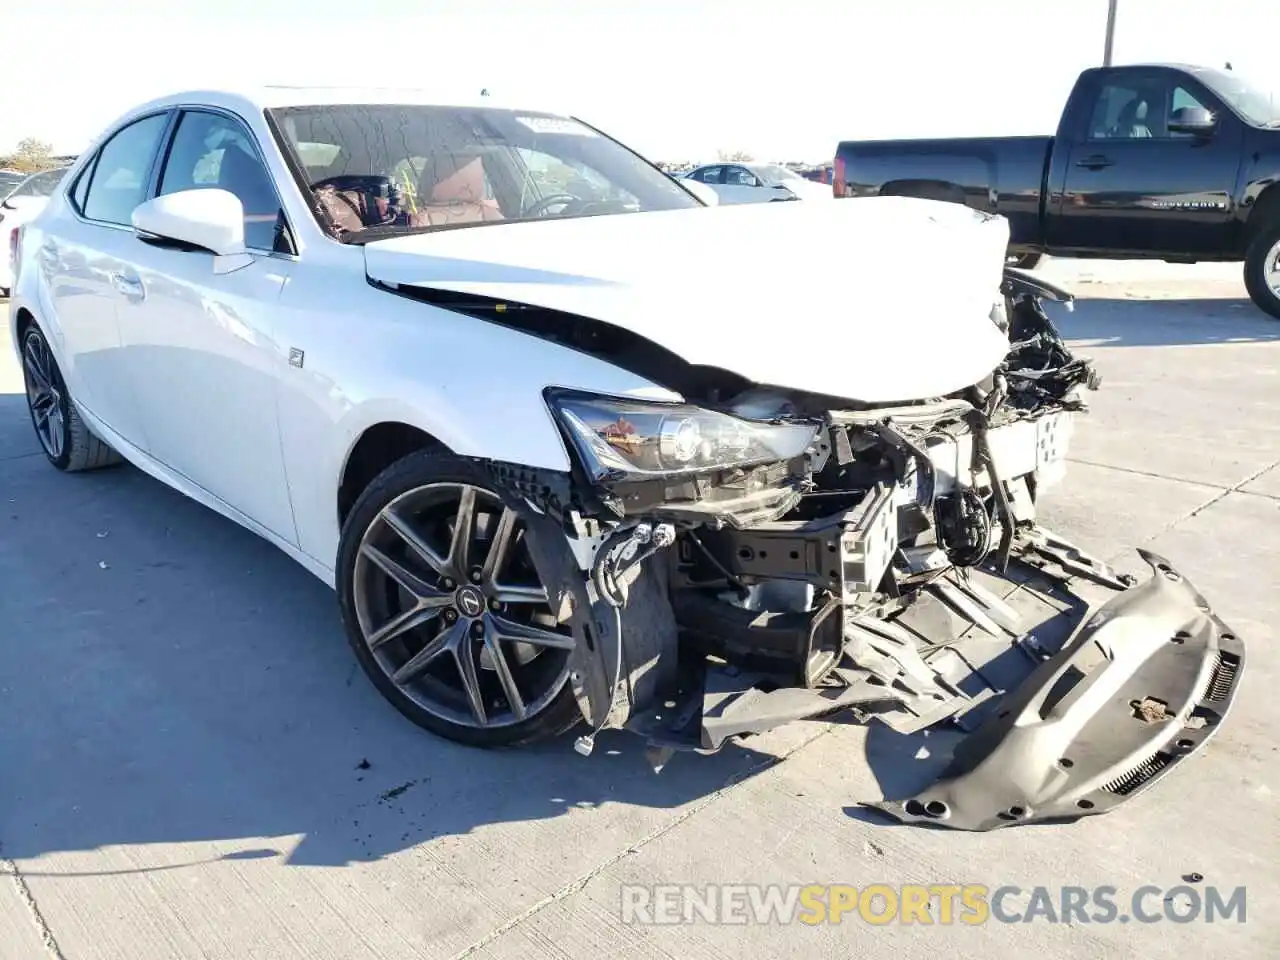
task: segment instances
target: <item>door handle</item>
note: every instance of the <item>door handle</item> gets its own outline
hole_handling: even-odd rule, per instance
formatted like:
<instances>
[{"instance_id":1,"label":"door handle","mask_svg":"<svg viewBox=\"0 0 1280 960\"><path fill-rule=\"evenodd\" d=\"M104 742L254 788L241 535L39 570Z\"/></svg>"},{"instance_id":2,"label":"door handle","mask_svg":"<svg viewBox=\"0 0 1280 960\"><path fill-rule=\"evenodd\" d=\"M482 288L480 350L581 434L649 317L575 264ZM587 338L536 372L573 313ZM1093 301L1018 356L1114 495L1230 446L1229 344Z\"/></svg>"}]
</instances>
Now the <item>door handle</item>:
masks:
<instances>
[{"instance_id":1,"label":"door handle","mask_svg":"<svg viewBox=\"0 0 1280 960\"><path fill-rule=\"evenodd\" d=\"M145 298L145 289L140 279L122 272L116 272L111 275L112 285L117 291L127 298L140 300Z\"/></svg>"},{"instance_id":2,"label":"door handle","mask_svg":"<svg viewBox=\"0 0 1280 960\"><path fill-rule=\"evenodd\" d=\"M1077 161L1076 166L1093 170L1098 170L1113 165L1114 161L1103 155L1094 155L1087 158Z\"/></svg>"}]
</instances>

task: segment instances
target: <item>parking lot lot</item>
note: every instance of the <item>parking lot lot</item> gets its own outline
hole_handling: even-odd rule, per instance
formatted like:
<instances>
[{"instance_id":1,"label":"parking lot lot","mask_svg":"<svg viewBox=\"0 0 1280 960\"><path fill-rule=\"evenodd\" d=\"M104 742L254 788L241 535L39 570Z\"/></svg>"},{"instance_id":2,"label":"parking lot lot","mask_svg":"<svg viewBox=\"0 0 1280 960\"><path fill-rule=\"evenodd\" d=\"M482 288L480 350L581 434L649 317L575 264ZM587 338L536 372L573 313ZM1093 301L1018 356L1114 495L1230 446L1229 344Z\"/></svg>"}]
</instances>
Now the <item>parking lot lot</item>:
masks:
<instances>
[{"instance_id":1,"label":"parking lot lot","mask_svg":"<svg viewBox=\"0 0 1280 960\"><path fill-rule=\"evenodd\" d=\"M1155 549L1183 569L1248 644L1247 678L1224 731L1182 769L1114 814L1075 823L969 834L887 825L861 813L855 804L922 786L945 758L923 737L906 744L885 729L802 722L711 757L679 756L657 777L648 770L636 738L607 737L586 760L564 742L515 753L474 752L425 735L395 714L358 673L342 635L332 594L280 552L131 468L63 477L45 464L27 418L19 370L6 341L0 367L0 870L0 958L130 958L653 957L984 956L1135 957L1201 950L1220 956L1277 956L1280 926L1269 910L1280 894L1278 641L1280 558L1280 329L1245 298L1238 267L1050 263L1045 271L1084 298L1062 324L1082 353L1096 357L1104 383L1077 435L1068 479L1046 504L1046 525L1136 572L1134 545ZM870 925L853 916L840 924L628 926L618 915L621 885L664 883L954 883L1173 888L1193 873L1219 888L1248 887L1247 923Z\"/></svg>"}]
</instances>

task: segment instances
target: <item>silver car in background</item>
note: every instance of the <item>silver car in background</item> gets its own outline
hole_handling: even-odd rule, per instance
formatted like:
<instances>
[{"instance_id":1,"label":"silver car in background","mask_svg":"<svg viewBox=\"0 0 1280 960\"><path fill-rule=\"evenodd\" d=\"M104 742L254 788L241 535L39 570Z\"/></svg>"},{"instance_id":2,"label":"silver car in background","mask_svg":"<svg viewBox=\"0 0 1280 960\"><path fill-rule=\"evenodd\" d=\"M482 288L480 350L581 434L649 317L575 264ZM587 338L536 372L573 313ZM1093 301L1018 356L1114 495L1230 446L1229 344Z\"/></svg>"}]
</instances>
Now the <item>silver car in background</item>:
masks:
<instances>
[{"instance_id":1,"label":"silver car in background","mask_svg":"<svg viewBox=\"0 0 1280 960\"><path fill-rule=\"evenodd\" d=\"M721 162L698 166L684 175L682 179L706 184L718 195L720 204L732 204L794 200L829 199L833 196L831 187L808 180L788 168L778 164L747 162Z\"/></svg>"},{"instance_id":2,"label":"silver car in background","mask_svg":"<svg viewBox=\"0 0 1280 960\"><path fill-rule=\"evenodd\" d=\"M16 249L20 228L35 217L44 207L66 173L68 168L64 166L28 175L15 186L7 188L0 182L0 236L0 297L7 297L12 286L14 253Z\"/></svg>"}]
</instances>

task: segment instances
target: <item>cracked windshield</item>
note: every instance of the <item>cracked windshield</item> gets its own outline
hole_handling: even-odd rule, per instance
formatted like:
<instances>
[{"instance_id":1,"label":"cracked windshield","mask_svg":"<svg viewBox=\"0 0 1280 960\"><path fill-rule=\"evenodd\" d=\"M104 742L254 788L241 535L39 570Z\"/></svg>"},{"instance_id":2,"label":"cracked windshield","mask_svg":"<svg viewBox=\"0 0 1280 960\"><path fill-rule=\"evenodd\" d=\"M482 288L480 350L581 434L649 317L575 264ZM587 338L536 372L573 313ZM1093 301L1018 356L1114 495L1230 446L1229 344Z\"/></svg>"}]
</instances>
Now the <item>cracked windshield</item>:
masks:
<instances>
[{"instance_id":1,"label":"cracked windshield","mask_svg":"<svg viewBox=\"0 0 1280 960\"><path fill-rule=\"evenodd\" d=\"M577 120L555 115L495 109L400 105L325 106L321 108L293 107L272 111L278 128L297 158L323 227L339 239L360 242L398 234L507 221L642 212L696 207L700 203L678 184L625 147Z\"/></svg>"}]
</instances>

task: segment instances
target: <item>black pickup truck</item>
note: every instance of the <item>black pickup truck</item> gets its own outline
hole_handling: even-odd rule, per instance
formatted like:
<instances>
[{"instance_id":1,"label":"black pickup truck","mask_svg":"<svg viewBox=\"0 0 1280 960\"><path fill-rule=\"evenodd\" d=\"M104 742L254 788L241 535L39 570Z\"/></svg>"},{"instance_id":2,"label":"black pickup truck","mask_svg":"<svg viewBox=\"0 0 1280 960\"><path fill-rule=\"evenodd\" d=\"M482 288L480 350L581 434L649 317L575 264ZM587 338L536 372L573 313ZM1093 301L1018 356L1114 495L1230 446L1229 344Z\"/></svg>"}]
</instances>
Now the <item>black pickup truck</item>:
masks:
<instances>
[{"instance_id":1,"label":"black pickup truck","mask_svg":"<svg viewBox=\"0 0 1280 960\"><path fill-rule=\"evenodd\" d=\"M1055 136L841 142L834 161L833 190L836 197L903 195L948 200L1006 216L1011 230L1010 254L1021 266L1033 266L1041 254L1075 257L1148 258L1174 262L1243 261L1246 286L1256 305L1280 320L1280 103L1230 72L1186 65L1158 64L1087 69L1080 75L1066 104Z\"/></svg>"}]
</instances>

